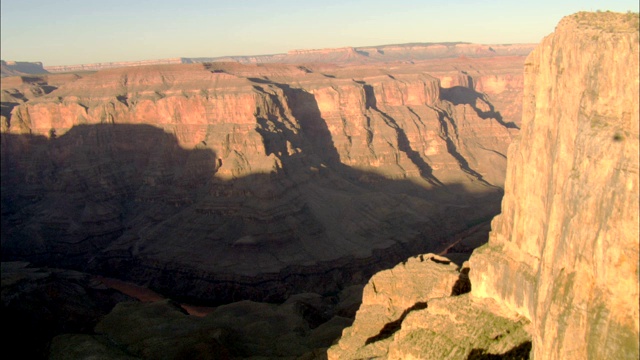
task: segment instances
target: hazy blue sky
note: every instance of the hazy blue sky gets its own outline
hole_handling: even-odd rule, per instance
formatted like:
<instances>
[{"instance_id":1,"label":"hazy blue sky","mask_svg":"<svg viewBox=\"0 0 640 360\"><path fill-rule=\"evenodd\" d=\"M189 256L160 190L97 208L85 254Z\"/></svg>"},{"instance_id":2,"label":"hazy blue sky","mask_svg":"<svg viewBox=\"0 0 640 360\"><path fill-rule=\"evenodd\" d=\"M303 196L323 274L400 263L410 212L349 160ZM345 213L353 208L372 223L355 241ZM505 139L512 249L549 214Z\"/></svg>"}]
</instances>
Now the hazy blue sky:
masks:
<instances>
[{"instance_id":1,"label":"hazy blue sky","mask_svg":"<svg viewBox=\"0 0 640 360\"><path fill-rule=\"evenodd\" d=\"M363 46L413 42L463 41L479 43L536 43L551 32L562 17L581 10L638 11L638 0L547 0L529 1L471 0L397 0L393 1L379 0L245 0L224 1L186 0L116 0L104 1L82 0L1 0L1 56L2 60L43 61L45 66L52 65L181 57L203 57L281 53L293 49L304 49L351 46Z\"/></svg>"}]
</instances>

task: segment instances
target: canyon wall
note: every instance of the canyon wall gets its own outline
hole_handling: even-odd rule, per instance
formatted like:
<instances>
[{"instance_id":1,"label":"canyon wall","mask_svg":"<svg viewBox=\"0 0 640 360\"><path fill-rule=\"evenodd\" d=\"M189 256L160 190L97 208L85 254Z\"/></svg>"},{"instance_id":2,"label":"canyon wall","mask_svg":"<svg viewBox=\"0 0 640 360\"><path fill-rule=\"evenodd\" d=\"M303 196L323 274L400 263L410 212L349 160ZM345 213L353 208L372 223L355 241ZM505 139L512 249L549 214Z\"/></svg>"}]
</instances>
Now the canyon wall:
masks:
<instances>
[{"instance_id":1,"label":"canyon wall","mask_svg":"<svg viewBox=\"0 0 640 360\"><path fill-rule=\"evenodd\" d=\"M501 214L493 220L489 244L475 252L470 262L474 296L499 299L510 308L524 315L533 322L533 358L538 359L565 359L638 358L638 168L639 80L638 14L579 13L563 19L555 30L528 58L525 68L525 89L521 138L510 147L506 191Z\"/></svg>"},{"instance_id":2,"label":"canyon wall","mask_svg":"<svg viewBox=\"0 0 640 360\"><path fill-rule=\"evenodd\" d=\"M387 66L348 67L219 63L144 66L102 70L93 74L61 74L3 79L2 148L2 254L5 261L18 259L100 273L145 284L165 294L202 301L227 302L242 299L281 301L300 291L330 292L367 279L372 273L420 252L442 251L456 234L488 221L497 212L503 186L507 146L518 131L518 110L507 107L502 113L496 104L520 100L522 57L501 57Z\"/></svg>"},{"instance_id":3,"label":"canyon wall","mask_svg":"<svg viewBox=\"0 0 640 360\"><path fill-rule=\"evenodd\" d=\"M639 355L638 274L639 246L638 240L639 62L638 14L578 13L564 18L557 27L529 56L526 61L523 117L521 135L509 148L507 175L501 214L492 221L489 243L474 251L469 261L460 271L461 280L468 274L471 292L452 297L423 295L399 309L392 305L403 301L403 295L392 292L386 304L372 313L371 308L379 303L376 289L386 273L375 274L365 288L363 302L352 327L345 329L341 340L328 350L329 359L361 358L361 354L378 358L405 359L529 358L538 359L637 359ZM367 319L387 318L387 323L367 331L386 335L365 340L356 336L355 329L366 329ZM392 269L398 280L408 275L404 265ZM452 296L456 295L455 286L450 286ZM438 280L425 281L424 287Z\"/></svg>"}]
</instances>

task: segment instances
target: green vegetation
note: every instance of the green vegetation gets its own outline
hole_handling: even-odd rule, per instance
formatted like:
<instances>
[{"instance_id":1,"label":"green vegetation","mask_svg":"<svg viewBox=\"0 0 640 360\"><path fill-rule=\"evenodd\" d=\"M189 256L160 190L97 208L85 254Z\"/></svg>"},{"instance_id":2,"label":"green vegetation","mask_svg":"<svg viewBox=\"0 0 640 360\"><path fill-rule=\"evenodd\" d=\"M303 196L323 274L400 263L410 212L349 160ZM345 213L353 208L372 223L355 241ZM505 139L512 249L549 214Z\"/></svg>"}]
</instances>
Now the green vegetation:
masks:
<instances>
[{"instance_id":1,"label":"green vegetation","mask_svg":"<svg viewBox=\"0 0 640 360\"><path fill-rule=\"evenodd\" d=\"M629 11L626 14L626 21L630 24L632 28L639 32L640 29L640 13L636 13Z\"/></svg>"},{"instance_id":2,"label":"green vegetation","mask_svg":"<svg viewBox=\"0 0 640 360\"><path fill-rule=\"evenodd\" d=\"M596 12L578 12L573 15L573 19L577 21L579 26L584 26L606 31L607 32L623 32L636 31L640 30L640 14L634 12L628 11L625 13L619 13L608 11L596 10Z\"/></svg>"}]
</instances>

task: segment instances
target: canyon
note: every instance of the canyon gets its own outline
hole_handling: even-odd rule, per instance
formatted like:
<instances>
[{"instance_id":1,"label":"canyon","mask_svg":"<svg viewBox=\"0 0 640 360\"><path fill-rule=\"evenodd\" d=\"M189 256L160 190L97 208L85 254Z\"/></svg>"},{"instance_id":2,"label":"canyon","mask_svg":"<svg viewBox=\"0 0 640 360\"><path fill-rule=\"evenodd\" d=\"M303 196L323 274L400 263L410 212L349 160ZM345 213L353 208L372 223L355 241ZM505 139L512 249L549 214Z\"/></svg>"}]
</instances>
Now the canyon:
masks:
<instances>
[{"instance_id":1,"label":"canyon","mask_svg":"<svg viewBox=\"0 0 640 360\"><path fill-rule=\"evenodd\" d=\"M518 108L505 106L500 113L495 107L520 100L522 77L516 73L524 58L453 59L444 69L439 61L382 68L378 66L341 67L320 64L316 67L284 64L248 65L229 63L142 66L104 70L90 75L66 74L10 78L3 81L6 109L2 118L3 213L3 257L67 267L145 284L162 293L194 302L225 303L238 300L282 301L299 291L328 293L365 280L377 270L394 264L414 253L443 250L449 238L491 218L498 210L504 179L507 146L518 130Z\"/></svg>"},{"instance_id":2,"label":"canyon","mask_svg":"<svg viewBox=\"0 0 640 360\"><path fill-rule=\"evenodd\" d=\"M507 147L518 132L523 81L524 56L472 57L375 64L314 63L310 64L248 64L217 62L120 67L93 72L34 74L2 78L2 262L28 262L32 265L10 266L6 277L31 279L34 273L50 274L49 268L63 269L131 282L186 305L167 304L161 311L183 317L182 308L212 307L205 311L230 320L208 326L229 329L246 344L257 341L255 348L229 344L226 337L216 339L234 354L274 356L273 336L287 337L295 347L278 352L283 356L322 353L352 320L365 282L377 271L391 267L410 256L426 252L446 252L463 262L474 248L486 240L489 220L498 213L505 173ZM291 318L280 329L260 329L259 335L246 334L248 324L263 324L262 311ZM10 280L12 298L20 298L24 283ZM5 308L30 316L16 300ZM48 323L49 333L73 332ZM95 288L94 280L83 280L84 287ZM145 306L122 311L147 311ZM86 333L87 324L74 330ZM55 284L55 276L42 276Z\"/></svg>"},{"instance_id":3,"label":"canyon","mask_svg":"<svg viewBox=\"0 0 640 360\"><path fill-rule=\"evenodd\" d=\"M327 62L269 63L256 60L118 67L92 72L33 74L2 78L2 180L2 312L15 325L10 344L35 357L62 359L96 356L116 359L240 358L317 359L467 359L484 358L593 359L638 357L638 14L580 13L569 16L530 55L509 53L527 46L481 47L454 43L439 48L485 55L384 62L350 59L399 55L411 46L293 51L286 56L326 57ZM124 289L122 280L157 292L164 300Z\"/></svg>"}]
</instances>

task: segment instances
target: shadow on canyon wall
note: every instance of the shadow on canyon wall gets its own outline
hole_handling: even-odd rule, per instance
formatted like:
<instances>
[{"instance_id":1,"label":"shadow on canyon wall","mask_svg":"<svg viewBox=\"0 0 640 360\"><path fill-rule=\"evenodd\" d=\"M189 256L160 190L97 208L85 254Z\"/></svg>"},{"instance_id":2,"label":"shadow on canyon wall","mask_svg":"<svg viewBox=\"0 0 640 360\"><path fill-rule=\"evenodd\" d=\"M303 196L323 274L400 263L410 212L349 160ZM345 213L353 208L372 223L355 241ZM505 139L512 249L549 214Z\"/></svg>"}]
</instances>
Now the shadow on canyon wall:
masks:
<instances>
[{"instance_id":1,"label":"shadow on canyon wall","mask_svg":"<svg viewBox=\"0 0 640 360\"><path fill-rule=\"evenodd\" d=\"M29 92L28 96L15 89L2 90L7 96L8 99L16 100L18 101L8 101L3 97L4 100L0 103L0 114L10 120L12 110L21 103L27 102L30 99L27 97L37 97L46 95L57 89L59 87L49 84L46 76L21 76L20 78L22 82L27 88L22 91Z\"/></svg>"},{"instance_id":2,"label":"shadow on canyon wall","mask_svg":"<svg viewBox=\"0 0 640 360\"><path fill-rule=\"evenodd\" d=\"M267 160L263 158L247 159L252 154L217 154L203 142L191 150L182 149L174 135L150 125L104 124L75 126L59 137L53 128L49 137L2 133L2 260L26 260L43 265L67 267L133 281L172 296L223 303L245 299L280 302L297 291L333 292L351 283L365 283L372 274L416 254L442 250L453 235L492 218L499 210L502 190L486 183L448 143L447 150L458 160L461 170L488 186L486 195L466 193L463 184L443 184L413 147L403 129L391 117L378 109L372 87L365 84L366 108L379 114L397 134L398 149L414 163L428 188L409 180L393 180L344 165L312 93L264 78L249 78L279 113L256 114L256 131L261 135L266 155L274 155L279 161L269 173L250 173L251 162ZM474 107L480 94L463 86L443 90L442 97L456 104L467 103ZM268 252L283 267L261 271L273 274L266 279L250 267L265 267L260 252ZM231 181L215 176L225 160L225 171L238 171ZM302 248L311 253L322 251L325 256L290 257ZM342 223L329 213L341 211L352 224ZM224 260L225 265L213 270L208 263ZM406 208L387 212L386 208L394 203ZM235 272L242 275L209 276L210 274ZM209 258L193 259L192 254L210 254ZM294 131L292 120L298 121L301 131ZM238 267L234 256L248 263ZM262 284L261 289L253 291L250 284ZM342 243L356 243L345 250ZM287 107L295 119L287 119ZM290 146L299 150L291 154ZM40 84L37 78L27 80Z\"/></svg>"},{"instance_id":3,"label":"shadow on canyon wall","mask_svg":"<svg viewBox=\"0 0 640 360\"><path fill-rule=\"evenodd\" d=\"M258 118L258 129L269 152L278 155L282 167L267 174L251 174L224 181L215 176L222 163L221 157L203 144L191 150L182 149L174 135L150 125L78 125L56 138L2 133L1 223L2 261L28 261L40 266L71 269L97 275L109 276L147 286L171 298L194 303L213 305L248 299L256 301L281 302L293 294L307 292L331 295L350 285L366 283L374 273L391 267L410 256L443 250L456 234L489 219L499 211L501 193L491 191L484 195L466 193L459 183L425 188L407 180L389 180L377 174L360 171L341 164L326 125L311 106L291 109L296 118L304 118L301 135L282 127L267 132L267 123L275 119ZM333 211L342 211L360 230L343 235L361 239L356 247L367 247L371 238L370 256L363 257L338 249L331 227L335 225L347 232L349 226L331 223L320 209L328 206ZM431 213L401 212L381 212L383 217L376 217L377 208L390 201L405 203L437 203L441 208ZM261 274L258 268L246 275L246 269L260 266L265 253L287 263L274 273ZM336 253L336 258L309 263L312 258L289 256L304 247L310 252ZM283 91L301 104L311 100L306 93L283 87ZM302 149L302 153L287 155L286 140ZM389 237L395 241L382 248L376 240ZM202 263L203 259L232 265L217 267ZM374 217L359 224L360 217ZM237 274L229 273L235 266Z\"/></svg>"},{"instance_id":4,"label":"shadow on canyon wall","mask_svg":"<svg viewBox=\"0 0 640 360\"><path fill-rule=\"evenodd\" d=\"M173 135L153 126L100 124L76 126L63 135L49 139L41 136L2 134L2 261L23 260L39 265L74 269L146 284L167 295L203 300L216 293L216 304L245 299L279 302L298 291L332 292L353 283L365 283L370 275L420 253L442 250L454 235L489 219L498 212L501 193L493 191L483 195L465 193L462 185L454 184L426 189L407 180L389 180L377 174L360 171L341 164L326 132L312 124L303 125L303 130L317 135L311 144L301 137L264 135L265 147L281 155L282 168L267 174L253 174L226 181L215 177L222 160L210 149L183 150ZM292 259L280 271L265 278L253 271L254 275L210 277L202 273L226 272L189 259L190 254L209 253L213 261L249 262L239 268L251 268L251 257L267 251L276 256L295 252L298 245L336 254L335 259L306 266L313 258ZM343 235L361 238L357 248L371 252L371 256L359 258L347 250L333 249L337 242L328 240L332 226L346 226L328 222L323 206L334 212L344 205L344 216L365 228ZM410 205L414 199L417 204L440 204L436 212L420 214L406 209L397 213L379 210L390 200ZM302 153L286 157L285 137L301 146ZM385 247L373 241L370 249L365 249L368 238L380 240L385 237L396 238ZM186 289L202 282L212 290ZM251 290L251 283L262 284L259 290ZM162 256L153 256L159 252L168 252ZM168 259L160 266L159 259ZM374 217L364 221L361 216Z\"/></svg>"},{"instance_id":5,"label":"shadow on canyon wall","mask_svg":"<svg viewBox=\"0 0 640 360\"><path fill-rule=\"evenodd\" d=\"M417 151L413 149L404 130L398 125L394 119L377 107L377 101L372 86L363 84L365 95L367 108L370 108L379 113L382 117L387 125L395 130L397 135L398 149L405 153L410 160L416 165L420 172L421 177L427 180L431 185L444 185L434 176L432 167L424 161Z\"/></svg>"},{"instance_id":6,"label":"shadow on canyon wall","mask_svg":"<svg viewBox=\"0 0 640 360\"><path fill-rule=\"evenodd\" d=\"M441 88L440 96L442 100L448 101L455 105L459 105L462 104L471 106L473 109L481 119L487 119L491 118L496 120L500 124L507 128L520 129L514 122L505 122L500 112L496 110L492 103L487 99L485 94L476 91L471 88L462 86L455 86L450 88ZM483 104L486 109L482 109L477 103Z\"/></svg>"}]
</instances>

